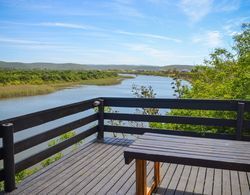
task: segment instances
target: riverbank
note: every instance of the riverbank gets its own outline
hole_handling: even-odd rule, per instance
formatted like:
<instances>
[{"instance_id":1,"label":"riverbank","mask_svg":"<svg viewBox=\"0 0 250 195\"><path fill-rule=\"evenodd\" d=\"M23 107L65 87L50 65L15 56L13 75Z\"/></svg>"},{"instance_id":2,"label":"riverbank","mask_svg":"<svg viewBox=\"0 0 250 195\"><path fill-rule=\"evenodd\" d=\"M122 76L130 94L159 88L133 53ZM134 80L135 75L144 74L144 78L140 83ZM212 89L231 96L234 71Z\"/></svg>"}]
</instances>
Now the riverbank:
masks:
<instances>
[{"instance_id":1,"label":"riverbank","mask_svg":"<svg viewBox=\"0 0 250 195\"><path fill-rule=\"evenodd\" d=\"M31 96L47 94L60 90L71 87L74 87L80 85L97 85L101 86L110 85L115 85L119 84L125 79L134 78L131 76L119 76L117 77L105 78L97 79L93 79L85 80L77 82L68 82L52 83L35 85L31 84L13 85L0 86L0 99L10 98L19 97Z\"/></svg>"},{"instance_id":2,"label":"riverbank","mask_svg":"<svg viewBox=\"0 0 250 195\"><path fill-rule=\"evenodd\" d=\"M166 77L175 78L187 81L191 83L192 83L192 76L193 76L192 72L182 72L174 70L169 70L167 71L121 71L118 73L125 74L141 75L150 76L157 76Z\"/></svg>"}]
</instances>

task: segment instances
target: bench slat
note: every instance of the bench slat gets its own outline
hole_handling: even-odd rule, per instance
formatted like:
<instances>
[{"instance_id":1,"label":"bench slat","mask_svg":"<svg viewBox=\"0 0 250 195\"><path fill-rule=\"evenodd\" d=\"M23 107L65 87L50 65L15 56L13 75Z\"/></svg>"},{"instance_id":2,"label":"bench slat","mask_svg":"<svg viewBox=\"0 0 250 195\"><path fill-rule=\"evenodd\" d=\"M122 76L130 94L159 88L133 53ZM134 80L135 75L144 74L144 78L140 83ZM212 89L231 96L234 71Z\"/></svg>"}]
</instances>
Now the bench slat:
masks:
<instances>
[{"instance_id":1,"label":"bench slat","mask_svg":"<svg viewBox=\"0 0 250 195\"><path fill-rule=\"evenodd\" d=\"M153 161L165 162L196 166L216 168L243 171L250 171L250 152L249 154L250 143L248 142L231 141L227 140L221 140L198 138L194 138L179 136L165 135L161 135L150 133L146 133L141 136L127 149L124 152L125 161L127 164L134 159L148 160Z\"/></svg>"}]
</instances>

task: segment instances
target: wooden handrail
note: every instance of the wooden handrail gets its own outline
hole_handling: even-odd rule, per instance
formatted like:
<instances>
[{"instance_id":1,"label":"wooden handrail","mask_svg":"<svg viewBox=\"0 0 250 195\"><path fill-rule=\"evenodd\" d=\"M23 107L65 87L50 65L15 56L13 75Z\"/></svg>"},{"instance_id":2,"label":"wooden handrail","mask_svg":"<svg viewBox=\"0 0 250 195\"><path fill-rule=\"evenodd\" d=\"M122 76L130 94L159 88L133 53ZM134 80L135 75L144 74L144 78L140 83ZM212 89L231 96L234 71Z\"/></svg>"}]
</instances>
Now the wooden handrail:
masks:
<instances>
[{"instance_id":1,"label":"wooden handrail","mask_svg":"<svg viewBox=\"0 0 250 195\"><path fill-rule=\"evenodd\" d=\"M148 98L119 98L113 97L115 98L104 97L104 106L117 107L125 107L146 108L153 108L174 109L183 109L204 110L226 111L237 111L238 107L238 103L241 102L245 104L245 110L246 112L250 112L250 101L234 100L218 100L196 99L168 99L156 98L152 99Z\"/></svg>"},{"instance_id":2,"label":"wooden handrail","mask_svg":"<svg viewBox=\"0 0 250 195\"><path fill-rule=\"evenodd\" d=\"M22 131L23 130L36 126L67 116L81 112L85 111L94 107L93 102L97 100L97 98L93 99L67 105L54 108L41 111L21 116L13 118L0 121L0 124L11 123L13 123L14 127L14 132Z\"/></svg>"}]
</instances>

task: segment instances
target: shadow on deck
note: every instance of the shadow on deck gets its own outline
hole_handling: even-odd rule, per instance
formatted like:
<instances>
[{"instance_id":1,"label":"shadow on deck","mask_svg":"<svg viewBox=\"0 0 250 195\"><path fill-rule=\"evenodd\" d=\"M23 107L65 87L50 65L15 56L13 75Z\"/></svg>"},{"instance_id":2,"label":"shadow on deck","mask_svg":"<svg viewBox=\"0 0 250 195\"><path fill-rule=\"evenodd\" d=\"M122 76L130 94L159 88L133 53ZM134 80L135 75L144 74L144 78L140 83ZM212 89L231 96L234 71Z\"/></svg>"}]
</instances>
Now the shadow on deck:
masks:
<instances>
[{"instance_id":1,"label":"shadow on deck","mask_svg":"<svg viewBox=\"0 0 250 195\"><path fill-rule=\"evenodd\" d=\"M33 175L29 177L20 184L17 189L8 194L135 194L135 162L125 165L123 154L124 149L131 144L133 140L117 138L105 138L104 141L93 141L84 145L83 147L67 155L60 160L45 168ZM249 185L250 187L250 173L225 170L182 165L163 163L161 165L161 183L155 194L217 194L233 195L238 194L250 195ZM148 163L147 169L148 177L148 181L152 183L153 173L153 163Z\"/></svg>"}]
</instances>

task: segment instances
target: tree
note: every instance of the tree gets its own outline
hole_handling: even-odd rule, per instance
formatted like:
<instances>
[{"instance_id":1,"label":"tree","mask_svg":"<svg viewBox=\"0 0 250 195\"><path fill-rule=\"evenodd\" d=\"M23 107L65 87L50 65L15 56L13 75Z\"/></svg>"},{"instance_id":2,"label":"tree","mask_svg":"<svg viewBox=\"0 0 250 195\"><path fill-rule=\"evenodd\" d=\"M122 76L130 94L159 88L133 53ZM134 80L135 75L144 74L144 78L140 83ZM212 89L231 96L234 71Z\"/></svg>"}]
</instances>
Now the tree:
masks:
<instances>
[{"instance_id":1,"label":"tree","mask_svg":"<svg viewBox=\"0 0 250 195\"><path fill-rule=\"evenodd\" d=\"M175 84L175 88L176 96L180 98L207 99L235 99L250 100L250 24L242 24L242 32L234 36L234 45L232 48L232 52L222 48L216 48L210 55L208 60L204 60L204 65L195 67L191 74L191 79L192 87L188 88L182 88L178 79ZM234 129L223 127L210 127L190 125L169 124L159 123L150 123L151 127L167 129L194 131L199 132L228 133L234 133ZM174 109L167 113L167 115L184 116L209 117L214 118L227 118L235 119L236 114L232 112L204 111L184 110L178 110Z\"/></svg>"}]
</instances>

